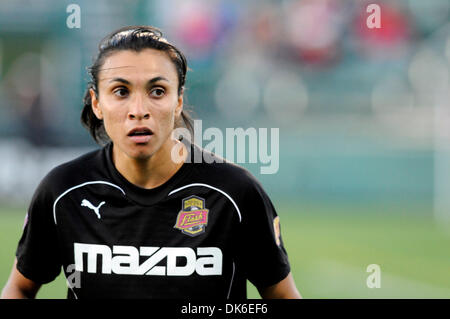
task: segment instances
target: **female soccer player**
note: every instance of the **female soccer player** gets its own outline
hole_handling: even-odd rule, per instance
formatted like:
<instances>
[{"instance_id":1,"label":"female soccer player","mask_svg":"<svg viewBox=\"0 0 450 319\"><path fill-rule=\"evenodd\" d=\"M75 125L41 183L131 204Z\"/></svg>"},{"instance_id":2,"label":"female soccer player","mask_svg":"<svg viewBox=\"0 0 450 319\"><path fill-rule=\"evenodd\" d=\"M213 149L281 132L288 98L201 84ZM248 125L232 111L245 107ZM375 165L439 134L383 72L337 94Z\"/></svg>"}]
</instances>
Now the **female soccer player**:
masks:
<instances>
[{"instance_id":1,"label":"female soccer player","mask_svg":"<svg viewBox=\"0 0 450 319\"><path fill-rule=\"evenodd\" d=\"M35 297L40 286L55 279L62 269L69 283L68 298L246 298L246 279L250 280L258 289L263 298L300 298L291 274L288 259L279 230L279 220L273 205L261 186L247 170L208 153L208 162L195 163L194 158L204 158L206 152L185 138L180 140L173 135L174 128L181 126L192 127L189 117L183 112L183 95L187 66L185 56L164 38L158 29L146 25L121 28L100 42L98 55L90 70L91 80L85 96L82 122L102 148L55 168L43 179L32 199L11 275L1 297L10 298Z\"/></svg>"}]
</instances>

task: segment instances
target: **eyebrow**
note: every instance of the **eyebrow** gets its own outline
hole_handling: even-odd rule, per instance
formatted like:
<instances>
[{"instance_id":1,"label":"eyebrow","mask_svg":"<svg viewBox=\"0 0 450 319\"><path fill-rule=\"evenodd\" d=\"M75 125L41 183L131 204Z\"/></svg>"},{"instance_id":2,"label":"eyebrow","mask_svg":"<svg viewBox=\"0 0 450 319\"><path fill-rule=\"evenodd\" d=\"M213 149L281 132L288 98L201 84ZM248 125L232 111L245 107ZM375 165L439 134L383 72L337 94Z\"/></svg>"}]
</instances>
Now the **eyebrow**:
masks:
<instances>
[{"instance_id":1,"label":"eyebrow","mask_svg":"<svg viewBox=\"0 0 450 319\"><path fill-rule=\"evenodd\" d=\"M147 85L149 85L159 81L163 81L170 82L169 80L164 77L160 76L158 76L151 79L147 82ZM120 82L129 85L131 84L128 80L118 77L110 80L109 82Z\"/></svg>"}]
</instances>

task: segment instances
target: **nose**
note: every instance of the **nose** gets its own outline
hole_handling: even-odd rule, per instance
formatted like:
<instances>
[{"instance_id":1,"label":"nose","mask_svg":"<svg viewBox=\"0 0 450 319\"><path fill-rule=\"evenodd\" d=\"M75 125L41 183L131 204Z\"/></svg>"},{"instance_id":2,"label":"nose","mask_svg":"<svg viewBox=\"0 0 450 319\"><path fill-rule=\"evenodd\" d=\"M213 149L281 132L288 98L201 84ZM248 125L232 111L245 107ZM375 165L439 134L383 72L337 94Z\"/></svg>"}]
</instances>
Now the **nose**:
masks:
<instances>
[{"instance_id":1,"label":"nose","mask_svg":"<svg viewBox=\"0 0 450 319\"><path fill-rule=\"evenodd\" d=\"M140 96L136 96L136 97L133 101L132 100L130 105L128 114L128 118L133 120L136 119L136 120L149 119L150 115L148 108L145 104L144 99Z\"/></svg>"}]
</instances>

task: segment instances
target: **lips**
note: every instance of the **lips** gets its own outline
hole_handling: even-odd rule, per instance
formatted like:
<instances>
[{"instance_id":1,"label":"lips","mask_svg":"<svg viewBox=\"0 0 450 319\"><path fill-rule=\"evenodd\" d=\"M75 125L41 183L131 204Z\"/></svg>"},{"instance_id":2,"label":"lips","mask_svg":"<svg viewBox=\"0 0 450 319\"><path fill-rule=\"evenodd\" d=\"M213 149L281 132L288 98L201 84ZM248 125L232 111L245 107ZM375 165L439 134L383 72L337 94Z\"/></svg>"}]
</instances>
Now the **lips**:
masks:
<instances>
[{"instance_id":1,"label":"lips","mask_svg":"<svg viewBox=\"0 0 450 319\"><path fill-rule=\"evenodd\" d=\"M129 131L128 135L127 136L134 142L139 144L146 143L150 140L153 133L148 127L136 127Z\"/></svg>"}]
</instances>

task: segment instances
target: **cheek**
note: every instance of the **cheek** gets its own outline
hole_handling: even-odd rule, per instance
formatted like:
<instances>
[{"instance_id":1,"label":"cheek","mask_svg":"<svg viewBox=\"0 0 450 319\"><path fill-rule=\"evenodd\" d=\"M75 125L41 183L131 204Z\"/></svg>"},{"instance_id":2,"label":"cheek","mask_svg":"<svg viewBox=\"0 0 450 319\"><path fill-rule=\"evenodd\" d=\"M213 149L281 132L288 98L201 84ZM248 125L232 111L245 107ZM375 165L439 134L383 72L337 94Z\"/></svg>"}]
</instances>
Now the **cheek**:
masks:
<instances>
[{"instance_id":1,"label":"cheek","mask_svg":"<svg viewBox=\"0 0 450 319\"><path fill-rule=\"evenodd\" d=\"M173 122L174 114L173 110L165 111L162 111L162 110L155 113L154 119L156 123L155 123L158 127L160 132L166 132L166 133L172 130L173 126Z\"/></svg>"},{"instance_id":2,"label":"cheek","mask_svg":"<svg viewBox=\"0 0 450 319\"><path fill-rule=\"evenodd\" d=\"M161 130L167 131L171 131L173 128L174 123L175 119L175 110L176 104L171 104L170 106L162 107L164 108L159 108L154 110L154 117L157 123Z\"/></svg>"},{"instance_id":3,"label":"cheek","mask_svg":"<svg viewBox=\"0 0 450 319\"><path fill-rule=\"evenodd\" d=\"M103 121L105 128L106 131L112 139L114 135L118 134L120 130L124 127L124 123L126 119L127 113L125 112L120 108L105 108L103 111Z\"/></svg>"}]
</instances>

